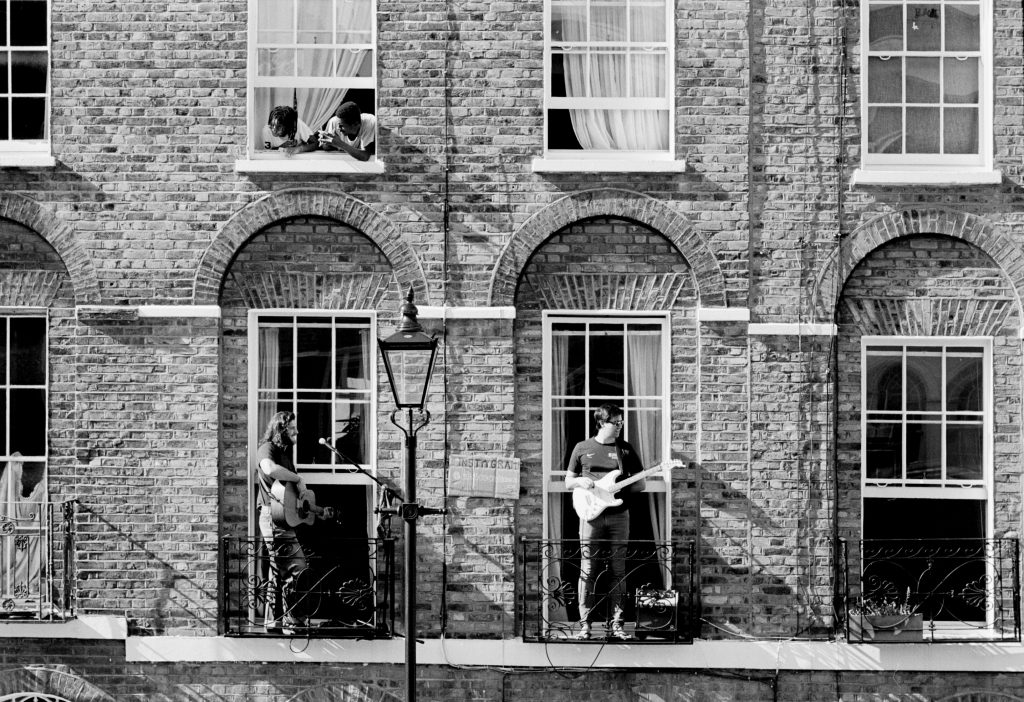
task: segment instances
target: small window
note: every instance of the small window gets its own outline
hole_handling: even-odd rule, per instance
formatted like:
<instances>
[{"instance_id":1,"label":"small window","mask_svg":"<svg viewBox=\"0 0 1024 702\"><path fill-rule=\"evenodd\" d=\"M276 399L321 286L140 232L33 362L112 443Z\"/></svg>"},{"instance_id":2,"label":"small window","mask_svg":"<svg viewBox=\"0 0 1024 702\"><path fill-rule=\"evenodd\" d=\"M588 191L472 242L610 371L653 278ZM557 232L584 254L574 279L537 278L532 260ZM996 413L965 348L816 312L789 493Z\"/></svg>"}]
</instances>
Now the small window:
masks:
<instances>
[{"instance_id":1,"label":"small window","mask_svg":"<svg viewBox=\"0 0 1024 702\"><path fill-rule=\"evenodd\" d=\"M545 4L545 152L547 158L579 159L584 158L647 159L660 156L671 159L673 151L673 5L663 0L548 0Z\"/></svg>"},{"instance_id":2,"label":"small window","mask_svg":"<svg viewBox=\"0 0 1024 702\"><path fill-rule=\"evenodd\" d=\"M19 153L29 159L32 154L48 156L50 152L49 97L50 79L50 10L48 0L0 0L0 12L4 29L3 46L0 54L0 165L23 165L17 161Z\"/></svg>"},{"instance_id":3,"label":"small window","mask_svg":"<svg viewBox=\"0 0 1024 702\"><path fill-rule=\"evenodd\" d=\"M253 158L283 159L291 156L362 162L374 160L376 149L376 0L250 0L250 153ZM338 141L328 144L326 140L317 138L318 134L338 137ZM341 141L367 157L340 146ZM358 110L341 107L351 102ZM271 128L274 121L281 123L280 129ZM341 121L348 121L349 128L343 128Z\"/></svg>"},{"instance_id":4,"label":"small window","mask_svg":"<svg viewBox=\"0 0 1024 702\"><path fill-rule=\"evenodd\" d=\"M862 156L864 168L925 167L992 167L991 110L991 6L989 0L935 0L928 2L885 0L869 0L862 4Z\"/></svg>"}]
</instances>

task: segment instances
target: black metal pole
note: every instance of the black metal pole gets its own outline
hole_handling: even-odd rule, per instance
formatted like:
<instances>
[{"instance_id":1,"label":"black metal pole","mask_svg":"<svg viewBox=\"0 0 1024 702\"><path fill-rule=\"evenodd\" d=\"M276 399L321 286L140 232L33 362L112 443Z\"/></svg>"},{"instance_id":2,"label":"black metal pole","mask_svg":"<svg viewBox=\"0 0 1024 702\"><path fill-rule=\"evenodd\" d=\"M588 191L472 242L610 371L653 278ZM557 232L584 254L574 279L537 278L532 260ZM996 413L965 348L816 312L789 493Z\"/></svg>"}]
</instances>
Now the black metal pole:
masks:
<instances>
[{"instance_id":1,"label":"black metal pole","mask_svg":"<svg viewBox=\"0 0 1024 702\"><path fill-rule=\"evenodd\" d=\"M404 590L406 653L406 702L416 702L416 549L416 502L415 485L416 447L417 441L412 409L408 409L409 430L406 436L406 447L405 502L412 508L404 513L405 529L405 581Z\"/></svg>"}]
</instances>

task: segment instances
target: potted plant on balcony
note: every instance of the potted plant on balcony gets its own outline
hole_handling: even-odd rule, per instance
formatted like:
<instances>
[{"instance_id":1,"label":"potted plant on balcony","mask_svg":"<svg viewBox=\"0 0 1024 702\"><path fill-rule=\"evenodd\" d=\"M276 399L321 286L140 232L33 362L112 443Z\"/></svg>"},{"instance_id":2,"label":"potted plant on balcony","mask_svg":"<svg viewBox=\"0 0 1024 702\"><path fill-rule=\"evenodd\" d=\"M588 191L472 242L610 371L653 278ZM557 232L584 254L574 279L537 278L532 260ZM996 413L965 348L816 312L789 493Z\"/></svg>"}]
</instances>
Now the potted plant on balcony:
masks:
<instances>
[{"instance_id":1,"label":"potted plant on balcony","mask_svg":"<svg viewBox=\"0 0 1024 702\"><path fill-rule=\"evenodd\" d=\"M849 617L850 640L881 642L892 641L923 641L923 616L909 603L910 591L908 587L906 592L902 598L892 597L862 597L859 603L851 609Z\"/></svg>"}]
</instances>

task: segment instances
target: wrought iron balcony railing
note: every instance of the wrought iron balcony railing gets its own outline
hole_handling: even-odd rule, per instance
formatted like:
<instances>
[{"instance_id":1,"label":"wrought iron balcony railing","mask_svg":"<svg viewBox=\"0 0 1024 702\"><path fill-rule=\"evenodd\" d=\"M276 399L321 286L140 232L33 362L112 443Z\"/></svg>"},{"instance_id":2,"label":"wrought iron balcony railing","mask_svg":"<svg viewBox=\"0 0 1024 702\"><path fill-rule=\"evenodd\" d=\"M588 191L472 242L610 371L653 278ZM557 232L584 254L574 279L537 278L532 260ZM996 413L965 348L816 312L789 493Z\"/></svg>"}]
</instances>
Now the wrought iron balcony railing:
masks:
<instances>
[{"instance_id":1,"label":"wrought iron balcony railing","mask_svg":"<svg viewBox=\"0 0 1024 702\"><path fill-rule=\"evenodd\" d=\"M274 636L289 635L331 638L390 638L393 634L395 621L394 538L322 539L315 543L302 542L306 566L295 579L294 587L286 586L271 575L268 547L261 538L229 538L222 540L222 558L224 573L222 612L224 633L230 636ZM274 598L285 610L284 617L296 616L302 624L288 627L284 622L270 623L265 616L268 598Z\"/></svg>"},{"instance_id":2,"label":"wrought iron balcony railing","mask_svg":"<svg viewBox=\"0 0 1024 702\"><path fill-rule=\"evenodd\" d=\"M625 575L620 585L624 630L634 641L692 643L692 629L696 612L695 551L693 542L632 541L625 545L595 540L589 543L597 559L594 572L594 594L592 604L593 640L604 641L610 632L607 621L612 617L610 593L616 590L609 561L615 558L625 558ZM575 642L580 628L579 609L581 542L577 540L551 540L523 539L521 544L520 589L522 632L524 641Z\"/></svg>"},{"instance_id":3,"label":"wrought iron balcony railing","mask_svg":"<svg viewBox=\"0 0 1024 702\"><path fill-rule=\"evenodd\" d=\"M1019 563L1019 541L1004 539L875 540L841 541L839 551L844 567L840 593L839 611L845 615L847 641L860 643L955 641L1021 641Z\"/></svg>"},{"instance_id":4,"label":"wrought iron balcony railing","mask_svg":"<svg viewBox=\"0 0 1024 702\"><path fill-rule=\"evenodd\" d=\"M0 505L4 512L0 515L0 621L63 621L74 616L76 571L75 554L77 501L71 500L59 504L19 503L11 505Z\"/></svg>"}]
</instances>

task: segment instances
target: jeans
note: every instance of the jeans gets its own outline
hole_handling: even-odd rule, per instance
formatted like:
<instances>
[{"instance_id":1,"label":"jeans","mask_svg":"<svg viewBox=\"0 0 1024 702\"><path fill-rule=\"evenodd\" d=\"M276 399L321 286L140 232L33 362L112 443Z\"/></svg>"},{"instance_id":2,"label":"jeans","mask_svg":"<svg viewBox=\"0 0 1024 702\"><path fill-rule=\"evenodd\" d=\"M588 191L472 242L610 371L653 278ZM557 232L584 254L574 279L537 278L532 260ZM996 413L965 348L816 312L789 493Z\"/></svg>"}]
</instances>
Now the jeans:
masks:
<instances>
[{"instance_id":1,"label":"jeans","mask_svg":"<svg viewBox=\"0 0 1024 702\"><path fill-rule=\"evenodd\" d=\"M304 593L297 592L299 576L307 567L304 551L293 530L275 526L272 520L270 506L260 508L259 529L270 556L270 577L266 600L265 621L268 624L280 622L283 618L286 624L303 619L303 606Z\"/></svg>"},{"instance_id":2,"label":"jeans","mask_svg":"<svg viewBox=\"0 0 1024 702\"><path fill-rule=\"evenodd\" d=\"M609 601L612 608L612 624L621 625L623 616L622 602L626 592L625 572L626 568L626 548L629 536L629 512L615 514L602 514L590 521L581 520L579 536L581 544L579 591L580 595L579 609L581 623L591 623L591 611L595 608L594 568L595 562L602 557L608 557L611 579L609 595ZM611 543L596 546L591 544L590 540L603 540Z\"/></svg>"}]
</instances>

